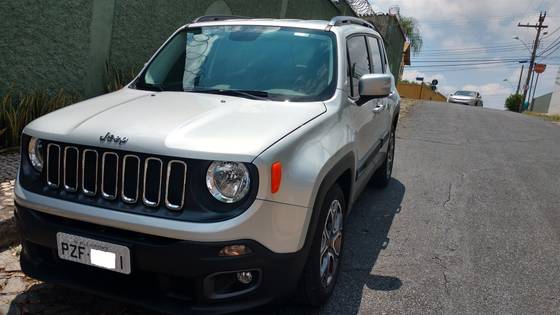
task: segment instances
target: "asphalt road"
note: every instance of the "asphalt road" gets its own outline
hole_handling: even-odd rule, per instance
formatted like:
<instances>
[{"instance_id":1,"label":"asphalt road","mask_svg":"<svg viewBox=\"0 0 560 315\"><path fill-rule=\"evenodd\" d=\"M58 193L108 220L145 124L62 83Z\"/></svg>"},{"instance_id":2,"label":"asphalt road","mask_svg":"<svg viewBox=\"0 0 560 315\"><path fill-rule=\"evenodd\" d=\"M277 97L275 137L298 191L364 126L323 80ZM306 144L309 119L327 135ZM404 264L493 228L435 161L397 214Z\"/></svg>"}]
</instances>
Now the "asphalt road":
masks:
<instances>
[{"instance_id":1,"label":"asphalt road","mask_svg":"<svg viewBox=\"0 0 560 315\"><path fill-rule=\"evenodd\" d=\"M320 310L313 310L290 304L270 306L253 311L254 314L385 314L531 314L560 313L560 126L519 114L441 103L423 103L412 107L407 118L402 120L398 131L394 179L386 190L367 189L360 197L346 225L346 239L342 269L334 294L328 304ZM56 295L60 302L50 301L69 312L87 313L100 306L100 313L140 314L144 311L92 297L72 306L81 294L64 289L38 288L34 293L42 301L48 300L50 295Z\"/></svg>"},{"instance_id":2,"label":"asphalt road","mask_svg":"<svg viewBox=\"0 0 560 315\"><path fill-rule=\"evenodd\" d=\"M403 120L397 134L396 161L393 181L386 190L365 190L348 220L342 272L332 299L319 313L326 314L538 314L560 313L560 127L551 123L514 113L440 103L423 103L412 107L408 118ZM294 306L287 306L273 313L316 313Z\"/></svg>"}]
</instances>

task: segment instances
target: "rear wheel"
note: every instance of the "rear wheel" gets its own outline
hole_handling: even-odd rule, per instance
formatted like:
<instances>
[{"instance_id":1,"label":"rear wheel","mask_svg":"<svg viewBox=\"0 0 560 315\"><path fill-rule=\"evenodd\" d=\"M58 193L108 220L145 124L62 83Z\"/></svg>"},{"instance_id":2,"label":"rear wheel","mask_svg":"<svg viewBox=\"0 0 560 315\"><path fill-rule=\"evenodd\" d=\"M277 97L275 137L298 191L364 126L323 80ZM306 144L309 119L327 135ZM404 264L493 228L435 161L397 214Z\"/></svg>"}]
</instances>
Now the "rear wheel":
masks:
<instances>
[{"instance_id":1,"label":"rear wheel","mask_svg":"<svg viewBox=\"0 0 560 315\"><path fill-rule=\"evenodd\" d=\"M392 176L392 172L394 159L395 141L395 128L392 128L389 140L386 158L384 162L374 174L371 180L372 184L376 187L381 188L385 188L389 183Z\"/></svg>"},{"instance_id":2,"label":"rear wheel","mask_svg":"<svg viewBox=\"0 0 560 315\"><path fill-rule=\"evenodd\" d=\"M332 293L337 277L339 273L343 242L343 236L344 216L346 209L344 195L338 184L334 184L327 193L324 201L321 206L321 212L307 261L300 281L299 288L298 300L303 303L314 306L319 306L325 303Z\"/></svg>"}]
</instances>

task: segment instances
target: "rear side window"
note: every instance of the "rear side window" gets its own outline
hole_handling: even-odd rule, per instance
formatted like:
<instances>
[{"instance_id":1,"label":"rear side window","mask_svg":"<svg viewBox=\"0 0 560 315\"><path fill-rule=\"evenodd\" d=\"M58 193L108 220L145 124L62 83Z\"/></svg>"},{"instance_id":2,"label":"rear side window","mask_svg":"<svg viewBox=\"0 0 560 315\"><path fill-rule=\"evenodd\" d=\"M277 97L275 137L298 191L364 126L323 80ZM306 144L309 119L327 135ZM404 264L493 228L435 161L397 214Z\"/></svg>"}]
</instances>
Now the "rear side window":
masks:
<instances>
[{"instance_id":1,"label":"rear side window","mask_svg":"<svg viewBox=\"0 0 560 315\"><path fill-rule=\"evenodd\" d=\"M374 37L368 36L367 38L370 51L371 61L373 69L372 68L372 73L384 73L381 50L379 41L378 39Z\"/></svg>"},{"instance_id":2,"label":"rear side window","mask_svg":"<svg viewBox=\"0 0 560 315\"><path fill-rule=\"evenodd\" d=\"M351 96L354 97L358 96L358 82L362 75L370 73L370 65L366 43L364 36L356 36L348 39L347 44L348 53L349 61L348 74L350 79L351 87Z\"/></svg>"}]
</instances>

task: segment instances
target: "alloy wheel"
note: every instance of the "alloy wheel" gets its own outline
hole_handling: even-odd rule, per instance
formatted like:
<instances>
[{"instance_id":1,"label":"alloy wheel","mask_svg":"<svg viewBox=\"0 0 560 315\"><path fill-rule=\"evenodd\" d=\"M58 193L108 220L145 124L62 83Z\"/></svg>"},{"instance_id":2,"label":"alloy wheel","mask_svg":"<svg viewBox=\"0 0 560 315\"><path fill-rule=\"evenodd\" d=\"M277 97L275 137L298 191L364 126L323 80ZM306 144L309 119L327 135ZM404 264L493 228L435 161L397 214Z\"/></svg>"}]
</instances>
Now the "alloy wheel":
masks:
<instances>
[{"instance_id":1,"label":"alloy wheel","mask_svg":"<svg viewBox=\"0 0 560 315\"><path fill-rule=\"evenodd\" d=\"M326 288L331 284L338 270L342 244L342 236L343 218L342 207L339 201L335 199L331 202L326 218L321 240L320 268L321 284Z\"/></svg>"}]
</instances>

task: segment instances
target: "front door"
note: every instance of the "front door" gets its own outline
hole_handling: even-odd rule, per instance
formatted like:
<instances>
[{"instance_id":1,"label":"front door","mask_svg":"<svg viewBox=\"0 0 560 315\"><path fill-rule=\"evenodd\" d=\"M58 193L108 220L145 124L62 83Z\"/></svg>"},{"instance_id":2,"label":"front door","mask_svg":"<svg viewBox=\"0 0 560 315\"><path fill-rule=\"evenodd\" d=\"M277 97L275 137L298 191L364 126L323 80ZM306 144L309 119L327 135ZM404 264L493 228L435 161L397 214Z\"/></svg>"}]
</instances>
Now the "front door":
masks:
<instances>
[{"instance_id":1,"label":"front door","mask_svg":"<svg viewBox=\"0 0 560 315\"><path fill-rule=\"evenodd\" d=\"M382 138L385 127L385 111L384 106L386 106L384 99L374 99L358 107L354 102L359 98L358 89L358 82L361 76L365 74L371 73L375 70L371 63L368 51L368 46L365 35L352 36L347 40L349 77L351 88L350 87L351 94L349 100L355 134L355 141L357 156L357 177L365 173L374 162L377 155L382 145Z\"/></svg>"}]
</instances>

